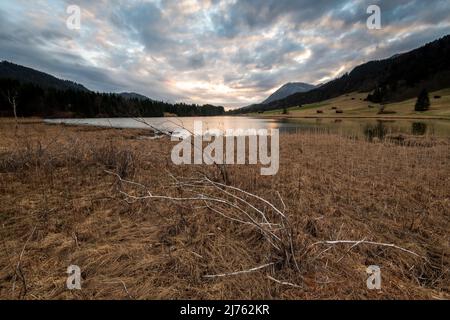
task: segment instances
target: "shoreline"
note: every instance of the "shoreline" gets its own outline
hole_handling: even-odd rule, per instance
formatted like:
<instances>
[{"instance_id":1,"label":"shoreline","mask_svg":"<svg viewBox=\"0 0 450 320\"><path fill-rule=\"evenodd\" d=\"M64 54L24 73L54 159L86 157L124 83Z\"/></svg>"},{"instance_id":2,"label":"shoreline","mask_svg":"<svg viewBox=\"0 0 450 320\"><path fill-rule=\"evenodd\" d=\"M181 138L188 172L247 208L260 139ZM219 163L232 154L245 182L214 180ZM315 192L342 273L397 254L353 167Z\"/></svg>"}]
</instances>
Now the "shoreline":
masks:
<instances>
[{"instance_id":1,"label":"shoreline","mask_svg":"<svg viewBox=\"0 0 450 320\"><path fill-rule=\"evenodd\" d=\"M29 118L19 118L18 121L19 126L23 125L25 126L42 125L50 127L71 128L77 128L82 131L106 131L110 130L117 131L138 133L141 137L161 137L160 132L151 127L125 127L88 123L76 123L54 122L48 122L43 118L31 117ZM442 121L443 125L446 127L445 134L437 134L436 137L450 137L448 130L448 126L450 123L450 119L440 118L431 118L391 117L319 117L288 117L284 116L260 117L245 116L248 118L258 119L263 120L263 119L277 121L296 120L309 120L313 124L315 119L318 124L318 119L324 119L336 123L340 123L345 120L349 121L352 120L356 122L361 121L368 120L384 122L391 122L400 121L399 124L403 121L410 121L414 123L414 121ZM15 119L10 117L0 117L0 125L10 125L15 123ZM405 134L409 134L409 132L404 132ZM94 118L86 118L89 119L96 119Z\"/></svg>"},{"instance_id":2,"label":"shoreline","mask_svg":"<svg viewBox=\"0 0 450 320\"><path fill-rule=\"evenodd\" d=\"M337 117L331 116L298 116L280 115L260 116L262 115L257 116L241 115L244 117L251 117L261 119L273 118L278 119L360 119L383 120L435 120L450 121L450 118L442 117L431 116L427 117L421 117L399 116L384 117L366 116L335 116Z\"/></svg>"},{"instance_id":3,"label":"shoreline","mask_svg":"<svg viewBox=\"0 0 450 320\"><path fill-rule=\"evenodd\" d=\"M234 115L212 116L204 116L201 118L226 117L242 117L262 119L266 119L270 118L277 119L360 119L383 120L433 120L450 121L450 117L434 116L423 116L419 117L407 116L314 116L312 115L308 116L286 115L252 115L244 114L242 115ZM53 120L51 119L39 117L21 117L23 118L18 118L19 122L23 124L40 122L53 125L54 124L62 124L64 123L50 123L45 120ZM0 123L3 121L15 121L14 117L0 117ZM81 119L102 119L100 118L57 118L62 120ZM182 118L180 117L166 117L169 118ZM75 124L63 124L65 125L73 125ZM115 119L113 117L109 119ZM155 118L153 117L147 117L150 118ZM83 126L85 124L80 124ZM128 117L131 119L132 117Z\"/></svg>"}]
</instances>

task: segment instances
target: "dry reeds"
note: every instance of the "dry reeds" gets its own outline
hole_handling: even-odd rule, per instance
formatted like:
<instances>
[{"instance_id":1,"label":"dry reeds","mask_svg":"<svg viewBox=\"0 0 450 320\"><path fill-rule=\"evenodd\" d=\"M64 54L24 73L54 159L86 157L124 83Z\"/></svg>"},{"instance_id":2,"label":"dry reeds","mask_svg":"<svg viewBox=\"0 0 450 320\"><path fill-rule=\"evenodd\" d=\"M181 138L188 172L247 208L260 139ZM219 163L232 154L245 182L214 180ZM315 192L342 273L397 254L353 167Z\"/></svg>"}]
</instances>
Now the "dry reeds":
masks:
<instances>
[{"instance_id":1,"label":"dry reeds","mask_svg":"<svg viewBox=\"0 0 450 320\"><path fill-rule=\"evenodd\" d=\"M13 123L0 123L0 194L2 206L0 213L0 297L8 299L161 299L425 299L450 297L449 213L450 167L447 140L434 139L432 145L387 139L372 143L361 139L313 132L281 136L280 171L275 177L261 177L257 166L226 166L229 184L224 184L214 166L174 166L170 160L171 143L167 140L138 140L141 132L130 130L81 130L77 127L48 126L38 123L21 124L16 138ZM79 265L82 271L82 291L68 291L65 287L67 265ZM382 292L371 291L366 288L366 268L370 265L380 266L382 274Z\"/></svg>"}]
</instances>

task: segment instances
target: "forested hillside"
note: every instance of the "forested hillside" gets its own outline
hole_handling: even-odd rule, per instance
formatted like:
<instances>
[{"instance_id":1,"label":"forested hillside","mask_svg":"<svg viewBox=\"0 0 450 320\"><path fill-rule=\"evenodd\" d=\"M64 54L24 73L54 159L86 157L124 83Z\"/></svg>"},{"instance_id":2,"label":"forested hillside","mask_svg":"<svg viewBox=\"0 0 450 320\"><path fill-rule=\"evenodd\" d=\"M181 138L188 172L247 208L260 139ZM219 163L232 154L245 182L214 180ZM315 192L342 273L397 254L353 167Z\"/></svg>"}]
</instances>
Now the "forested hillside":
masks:
<instances>
[{"instance_id":1,"label":"forested hillside","mask_svg":"<svg viewBox=\"0 0 450 320\"><path fill-rule=\"evenodd\" d=\"M0 65L0 116L13 116L13 105L16 104L17 116L66 117L160 117L167 113L183 116L205 116L220 115L224 113L224 108L210 105L199 106L180 103L175 104L147 99L143 96L135 94L127 94L99 93L90 91L82 85L69 81L58 79L50 75L28 68L3 61Z\"/></svg>"},{"instance_id":2,"label":"forested hillside","mask_svg":"<svg viewBox=\"0 0 450 320\"><path fill-rule=\"evenodd\" d=\"M353 92L370 92L366 100L379 103L399 101L408 99L417 96L422 89L433 91L450 87L450 34L440 39L407 53L396 55L388 59L368 62L355 68L350 72L313 90L302 93L297 93L280 100L274 101L268 104L260 104L233 111L233 113L244 113L279 109L319 102Z\"/></svg>"}]
</instances>

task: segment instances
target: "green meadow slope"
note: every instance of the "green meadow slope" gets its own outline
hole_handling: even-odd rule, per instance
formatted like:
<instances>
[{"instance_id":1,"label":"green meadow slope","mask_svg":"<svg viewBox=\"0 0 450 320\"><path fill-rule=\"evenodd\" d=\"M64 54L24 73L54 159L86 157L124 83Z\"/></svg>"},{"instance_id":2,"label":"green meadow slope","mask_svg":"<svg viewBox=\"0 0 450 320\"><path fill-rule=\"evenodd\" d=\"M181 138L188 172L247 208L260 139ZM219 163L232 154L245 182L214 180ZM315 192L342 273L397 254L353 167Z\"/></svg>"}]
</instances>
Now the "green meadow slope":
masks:
<instances>
[{"instance_id":1,"label":"green meadow slope","mask_svg":"<svg viewBox=\"0 0 450 320\"><path fill-rule=\"evenodd\" d=\"M312 117L317 118L344 118L342 117L363 118L432 118L446 119L450 120L450 88L429 93L431 105L430 110L423 112L417 112L413 110L417 99L410 99L400 102L391 103L384 105L384 112L380 114L381 105L369 102L363 100L367 97L367 93L351 93L317 103L305 105L301 107L292 107L287 109L288 114L284 114L282 109L273 110L262 113L252 113L247 115L270 116L297 117L306 118ZM344 113L337 113L335 108L342 111ZM434 96L441 96L438 99Z\"/></svg>"}]
</instances>

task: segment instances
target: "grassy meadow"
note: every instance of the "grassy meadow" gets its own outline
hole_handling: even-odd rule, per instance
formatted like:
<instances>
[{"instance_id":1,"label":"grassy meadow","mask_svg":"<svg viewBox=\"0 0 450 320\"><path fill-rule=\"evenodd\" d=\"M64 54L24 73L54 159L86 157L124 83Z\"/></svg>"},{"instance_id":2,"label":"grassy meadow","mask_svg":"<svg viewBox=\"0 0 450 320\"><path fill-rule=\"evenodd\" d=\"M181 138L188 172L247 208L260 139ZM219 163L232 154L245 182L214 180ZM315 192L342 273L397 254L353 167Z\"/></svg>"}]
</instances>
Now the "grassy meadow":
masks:
<instances>
[{"instance_id":1,"label":"grassy meadow","mask_svg":"<svg viewBox=\"0 0 450 320\"><path fill-rule=\"evenodd\" d=\"M382 105L363 100L367 97L367 93L353 93L313 104L308 104L301 107L296 107L288 108L288 114L283 114L283 109L267 111L262 114L253 114L251 115L266 116L301 117L310 117L325 118L329 117L336 118L354 117L359 118L404 118L443 119L450 120L450 89L439 90L429 94L431 104L430 110L423 112L417 112L413 110L417 99L411 99L400 102L386 104L384 107L385 112L396 112L392 113L378 114ZM341 114L337 114L333 107L344 112ZM437 100L434 96L441 96ZM324 113L317 113L321 111Z\"/></svg>"},{"instance_id":2,"label":"grassy meadow","mask_svg":"<svg viewBox=\"0 0 450 320\"><path fill-rule=\"evenodd\" d=\"M278 175L266 177L260 175L258 166L227 166L227 188L222 172L215 166L174 166L169 158L173 143L166 138L151 140L148 131L54 125L47 125L36 119L21 123L16 132L13 119L0 119L0 235L2 250L0 257L0 298L7 299L445 299L450 298L450 238L450 167L449 140L429 137L395 138L371 142L331 134L309 133L280 135L280 169ZM82 291L66 290L67 267L73 264L80 266L82 273ZM382 290L367 290L368 265L380 265L382 273ZM207 201L177 201L173 199L192 197L195 193L225 200L212 207Z\"/></svg>"}]
</instances>

